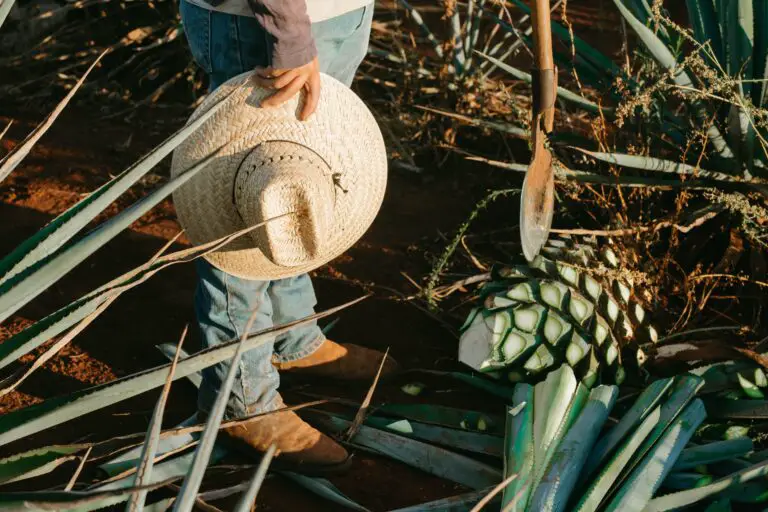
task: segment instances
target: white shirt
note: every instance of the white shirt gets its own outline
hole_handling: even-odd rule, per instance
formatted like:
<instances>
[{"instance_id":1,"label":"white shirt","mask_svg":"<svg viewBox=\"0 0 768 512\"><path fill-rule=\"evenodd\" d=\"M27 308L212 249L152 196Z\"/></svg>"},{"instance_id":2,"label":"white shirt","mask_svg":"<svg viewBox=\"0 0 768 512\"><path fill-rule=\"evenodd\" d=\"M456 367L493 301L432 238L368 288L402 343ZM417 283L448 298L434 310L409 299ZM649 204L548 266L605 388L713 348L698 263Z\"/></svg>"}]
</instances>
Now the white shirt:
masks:
<instances>
[{"instance_id":1,"label":"white shirt","mask_svg":"<svg viewBox=\"0 0 768 512\"><path fill-rule=\"evenodd\" d=\"M373 2L373 0L306 0L308 15L312 23L323 21L352 11L367 5ZM186 0L190 3L200 7L230 14L252 17L253 13L249 5L247 0L226 0L218 6L214 7L202 0Z\"/></svg>"}]
</instances>

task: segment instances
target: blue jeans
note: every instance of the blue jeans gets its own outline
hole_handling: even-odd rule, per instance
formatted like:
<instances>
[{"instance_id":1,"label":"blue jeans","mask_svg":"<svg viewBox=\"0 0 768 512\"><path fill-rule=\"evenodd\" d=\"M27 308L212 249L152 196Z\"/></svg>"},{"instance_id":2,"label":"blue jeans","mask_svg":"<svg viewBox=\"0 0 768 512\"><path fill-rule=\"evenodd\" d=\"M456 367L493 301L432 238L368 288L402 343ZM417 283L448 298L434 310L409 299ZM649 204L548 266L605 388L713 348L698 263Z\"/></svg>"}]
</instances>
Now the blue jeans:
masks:
<instances>
[{"instance_id":1,"label":"blue jeans","mask_svg":"<svg viewBox=\"0 0 768 512\"><path fill-rule=\"evenodd\" d=\"M195 310L204 349L240 338L252 313L257 312L251 332L255 332L314 314L316 300L312 284L308 275L273 281L248 280L229 275L203 260L197 260L198 283L195 299ZM255 19L207 10L181 0L180 13L191 52L196 62L209 75L211 91L232 77L257 67L268 67L271 53L267 36ZM242 360L227 409L228 418L270 411L277 407L279 376L271 361L291 361L310 355L326 340L315 322L296 328L245 354ZM374 4L365 7L312 25L321 71L335 78L349 86L367 51ZM202 412L209 411L229 370L229 363L223 363L204 369L198 406Z\"/></svg>"}]
</instances>

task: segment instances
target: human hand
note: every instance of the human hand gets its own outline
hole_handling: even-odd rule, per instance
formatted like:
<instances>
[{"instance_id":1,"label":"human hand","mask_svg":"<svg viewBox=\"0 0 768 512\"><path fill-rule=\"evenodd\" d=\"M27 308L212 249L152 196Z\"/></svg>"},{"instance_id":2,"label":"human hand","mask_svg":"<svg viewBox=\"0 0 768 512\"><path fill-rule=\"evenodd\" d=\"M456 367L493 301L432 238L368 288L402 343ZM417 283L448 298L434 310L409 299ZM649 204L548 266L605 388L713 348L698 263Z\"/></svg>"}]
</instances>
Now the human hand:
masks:
<instances>
[{"instance_id":1,"label":"human hand","mask_svg":"<svg viewBox=\"0 0 768 512\"><path fill-rule=\"evenodd\" d=\"M267 107L279 106L294 97L301 89L305 90L304 104L301 110L299 118L303 121L309 118L314 112L319 101L320 87L320 74L318 60L316 56L312 61L302 66L291 69L257 69L255 75L256 82L263 87L277 91L262 102L262 106Z\"/></svg>"}]
</instances>

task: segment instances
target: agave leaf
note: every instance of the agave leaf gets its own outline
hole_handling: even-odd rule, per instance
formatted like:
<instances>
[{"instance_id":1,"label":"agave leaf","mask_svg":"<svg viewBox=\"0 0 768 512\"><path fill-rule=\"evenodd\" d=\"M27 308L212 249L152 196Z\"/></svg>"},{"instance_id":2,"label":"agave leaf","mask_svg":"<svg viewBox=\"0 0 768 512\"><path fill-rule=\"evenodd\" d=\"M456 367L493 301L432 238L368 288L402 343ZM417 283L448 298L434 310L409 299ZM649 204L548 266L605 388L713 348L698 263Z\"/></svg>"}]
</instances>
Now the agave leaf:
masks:
<instances>
[{"instance_id":1,"label":"agave leaf","mask_svg":"<svg viewBox=\"0 0 768 512\"><path fill-rule=\"evenodd\" d=\"M364 512L368 512L368 509L351 500L335 487L330 481L320 478L312 478L302 475L290 472L280 472L280 474L292 480L311 492L328 500L349 509Z\"/></svg>"},{"instance_id":2,"label":"agave leaf","mask_svg":"<svg viewBox=\"0 0 768 512\"><path fill-rule=\"evenodd\" d=\"M128 272L46 317L8 339L0 345L0 368L4 368L19 358L34 350L47 341L60 334L98 309L103 303L140 284L170 265L191 261L223 246L257 226L253 226L216 241L176 252L150 261Z\"/></svg>"},{"instance_id":3,"label":"agave leaf","mask_svg":"<svg viewBox=\"0 0 768 512\"><path fill-rule=\"evenodd\" d=\"M612 115L615 110L605 107L601 107L595 103L585 98L562 87L558 86L557 91L558 97L575 104L586 111L594 113L601 113L601 109L604 115ZM475 52L480 56L511 75L518 80L522 80L530 84L532 82L532 78L530 74L509 65L489 55L479 52Z\"/></svg>"},{"instance_id":4,"label":"agave leaf","mask_svg":"<svg viewBox=\"0 0 768 512\"><path fill-rule=\"evenodd\" d=\"M597 69L609 71L613 76L624 76L621 70L612 60L577 36L571 34L568 29L553 21L551 25L553 35L554 35L563 41L568 45L574 44L578 55L587 58L590 62ZM515 5L524 13L530 14L531 10L525 3L520 0L512 0Z\"/></svg>"},{"instance_id":5,"label":"agave leaf","mask_svg":"<svg viewBox=\"0 0 768 512\"><path fill-rule=\"evenodd\" d=\"M89 446L87 445L54 445L17 454L0 460L0 485L36 477L49 473L64 463L77 458L76 454Z\"/></svg>"},{"instance_id":6,"label":"agave leaf","mask_svg":"<svg viewBox=\"0 0 768 512\"><path fill-rule=\"evenodd\" d=\"M163 414L181 351L181 347L186 336L187 328L185 328L169 369L167 377L151 418L136 474L136 481L135 485L141 487L147 485L151 480L151 475L157 450L159 445ZM141 491L132 495L126 508L127 512L141 512L144 508L147 492Z\"/></svg>"},{"instance_id":7,"label":"agave leaf","mask_svg":"<svg viewBox=\"0 0 768 512\"><path fill-rule=\"evenodd\" d=\"M255 310L248 321L230 363L226 378L217 393L217 397L209 414L206 425L196 449L192 466L183 483L177 500L174 505L174 511L185 512L191 512L196 502L196 498L212 453L214 449L214 444L218 435L220 426L226 412L226 408L230 398L230 394L240 370L241 357L246 351L246 341L250 335L250 332L259 310ZM178 359L178 351L175 358ZM267 461L271 460L271 456Z\"/></svg>"},{"instance_id":8,"label":"agave leaf","mask_svg":"<svg viewBox=\"0 0 768 512\"><path fill-rule=\"evenodd\" d=\"M491 492L493 488L489 488L479 491L475 491L430 502L415 505L390 511L391 512L463 512L470 510ZM495 506L500 504L500 499L498 495L487 504L491 506Z\"/></svg>"},{"instance_id":9,"label":"agave leaf","mask_svg":"<svg viewBox=\"0 0 768 512\"><path fill-rule=\"evenodd\" d=\"M152 479L153 485L164 486L184 477L190 469L194 454L189 453L158 463L153 470ZM117 492L115 497L111 497L104 501L91 504L87 507L83 506L67 508L57 508L57 510L72 512L86 512L103 508L110 505L115 505L126 501L130 495ZM134 474L130 475L95 487L91 490L101 492L108 491L119 491L133 487ZM225 449L216 446L209 462L214 463L222 460L227 453Z\"/></svg>"},{"instance_id":10,"label":"agave leaf","mask_svg":"<svg viewBox=\"0 0 768 512\"><path fill-rule=\"evenodd\" d=\"M723 26L728 34L731 76L750 79L753 75L753 55L755 23L753 9L753 0L733 0L728 3L730 23ZM743 96L748 97L751 93L751 82L742 82Z\"/></svg>"},{"instance_id":11,"label":"agave leaf","mask_svg":"<svg viewBox=\"0 0 768 512\"><path fill-rule=\"evenodd\" d=\"M249 484L247 491L243 495L234 512L250 512L256 501L258 493L265 478L271 461L276 451L276 445L272 444L268 449L263 456L259 465L252 479Z\"/></svg>"},{"instance_id":12,"label":"agave leaf","mask_svg":"<svg viewBox=\"0 0 768 512\"><path fill-rule=\"evenodd\" d=\"M365 419L365 424L378 429L391 431L407 437L441 445L455 450L472 452L500 458L503 456L503 439L497 436L489 435L481 433L413 422L404 419L397 420L375 416L370 416Z\"/></svg>"},{"instance_id":13,"label":"agave leaf","mask_svg":"<svg viewBox=\"0 0 768 512\"><path fill-rule=\"evenodd\" d=\"M148 211L207 166L210 161L218 156L218 150L185 172L159 187L150 194L105 222L82 239L59 251L49 259L32 268L29 273L22 273L0 285L0 321L3 321L53 284Z\"/></svg>"},{"instance_id":14,"label":"agave leaf","mask_svg":"<svg viewBox=\"0 0 768 512\"><path fill-rule=\"evenodd\" d=\"M501 132L517 137L526 139L530 138L530 131L510 123L505 123L501 122L471 117L457 113L426 106L416 105L415 108L427 112L461 121L469 125Z\"/></svg>"},{"instance_id":15,"label":"agave leaf","mask_svg":"<svg viewBox=\"0 0 768 512\"><path fill-rule=\"evenodd\" d=\"M660 439L647 454L622 486L606 510L606 512L622 511L639 512L643 511L670 471L685 446L706 417L706 413L703 403L700 399L694 399L663 434Z\"/></svg>"},{"instance_id":16,"label":"agave leaf","mask_svg":"<svg viewBox=\"0 0 768 512\"><path fill-rule=\"evenodd\" d=\"M705 170L692 165L647 156L618 153L596 152L591 151L580 148L572 148L597 159L606 162L626 167L648 171L679 174L680 175L689 175L729 182L734 182L739 180L727 174L715 171Z\"/></svg>"},{"instance_id":17,"label":"agave leaf","mask_svg":"<svg viewBox=\"0 0 768 512\"><path fill-rule=\"evenodd\" d=\"M501 478L501 472L491 467L459 454L385 431L362 425L351 441L353 443L409 465L436 476L450 480L473 489L482 489L497 483ZM345 432L351 424L350 421L324 414L317 414L315 418L317 422L332 432L338 434Z\"/></svg>"},{"instance_id":18,"label":"agave leaf","mask_svg":"<svg viewBox=\"0 0 768 512\"><path fill-rule=\"evenodd\" d=\"M581 497L578 504L573 510L577 512L595 512L608 494L624 468L632 459L651 433L658 425L661 415L661 407L657 406L631 434L616 452L613 458L609 461L592 482L588 489Z\"/></svg>"},{"instance_id":19,"label":"agave leaf","mask_svg":"<svg viewBox=\"0 0 768 512\"><path fill-rule=\"evenodd\" d=\"M614 0L615 4L627 22L633 29L660 65L672 73L675 83L684 87L695 87L688 74L680 68L675 57L667 46L647 27L636 18L624 5L621 0ZM717 127L708 122L707 134L709 139L722 158L733 158L734 155ZM707 123L708 119L705 110L701 105L696 103L692 107L702 122Z\"/></svg>"},{"instance_id":20,"label":"agave leaf","mask_svg":"<svg viewBox=\"0 0 768 512\"><path fill-rule=\"evenodd\" d=\"M376 414L399 417L422 423L441 426L456 429L465 429L479 431L489 435L503 436L504 422L503 418L485 413L435 405L415 404L386 404L376 410Z\"/></svg>"},{"instance_id":21,"label":"agave leaf","mask_svg":"<svg viewBox=\"0 0 768 512\"><path fill-rule=\"evenodd\" d=\"M713 475L691 472L676 472L672 471L665 479L663 483L663 488L671 490L684 490L699 487L710 484L714 479Z\"/></svg>"},{"instance_id":22,"label":"agave leaf","mask_svg":"<svg viewBox=\"0 0 768 512\"><path fill-rule=\"evenodd\" d=\"M591 391L589 398L574 424L567 432L562 441L558 446L542 479L528 505L531 510L566 511L567 501L576 485L588 455L614 404L618 393L617 386L599 386Z\"/></svg>"},{"instance_id":23,"label":"agave leaf","mask_svg":"<svg viewBox=\"0 0 768 512\"><path fill-rule=\"evenodd\" d=\"M515 500L515 504L511 511L521 511L525 510L531 490L531 480L534 470L535 449L533 432L534 420L534 388L530 385L523 383L516 385L513 401L513 407L507 407L507 418L505 442L506 452L504 460L504 479L508 478L515 474L519 476L507 485L503 491L502 506L504 510Z\"/></svg>"},{"instance_id":24,"label":"agave leaf","mask_svg":"<svg viewBox=\"0 0 768 512\"><path fill-rule=\"evenodd\" d=\"M110 459L99 466L99 470L109 478L126 473L127 471L137 467L143 450L143 444L123 453L116 457ZM169 436L162 436L158 444L156 451L156 456L170 455L194 444L198 438L198 434L183 433ZM195 414L184 421L176 428L190 427L197 424L197 415Z\"/></svg>"},{"instance_id":25,"label":"agave leaf","mask_svg":"<svg viewBox=\"0 0 768 512\"><path fill-rule=\"evenodd\" d=\"M645 388L632 407L609 432L598 441L591 452L585 465L583 482L602 466L606 461L606 459L633 430L655 409L673 383L673 377L655 381Z\"/></svg>"},{"instance_id":26,"label":"agave leaf","mask_svg":"<svg viewBox=\"0 0 768 512\"><path fill-rule=\"evenodd\" d=\"M106 49L95 60L61 102L56 107L43 123L38 126L22 143L14 148L11 152L0 159L0 184L18 166L29 153L39 140L53 124L72 98L82 85L89 74L95 68L107 51ZM3 13L6 5L0 5L0 26L8 12ZM8 4L8 10L13 5L13 1L6 1Z\"/></svg>"},{"instance_id":27,"label":"agave leaf","mask_svg":"<svg viewBox=\"0 0 768 512\"><path fill-rule=\"evenodd\" d=\"M102 408L138 395L162 385L169 366L165 365L160 367L128 376L115 381L76 392L66 396L58 397L0 416L0 446L41 431ZM231 358L236 353L238 342L233 341L214 348L202 351L182 361L178 365L174 378L179 379L213 365ZM293 322L261 331L253 335L243 343L246 350L256 348L275 336L298 326L336 313L363 299L357 299L346 304Z\"/></svg>"},{"instance_id":28,"label":"agave leaf","mask_svg":"<svg viewBox=\"0 0 768 512\"><path fill-rule=\"evenodd\" d=\"M1 28L14 4L15 0L3 0L0 4L0 26Z\"/></svg>"},{"instance_id":29,"label":"agave leaf","mask_svg":"<svg viewBox=\"0 0 768 512\"><path fill-rule=\"evenodd\" d=\"M734 473L705 486L670 494L653 499L649 502L645 510L649 512L659 512L679 509L696 504L729 490L741 488L745 483L758 478L763 478L768 475L768 461L764 461L738 472Z\"/></svg>"},{"instance_id":30,"label":"agave leaf","mask_svg":"<svg viewBox=\"0 0 768 512\"><path fill-rule=\"evenodd\" d=\"M655 449L658 442L694 398L697 392L703 384L702 378L691 375L683 375L676 378L668 399L661 407L661 415L658 424L638 452L638 457L634 459L625 467L625 471L620 478L620 482L624 482L631 472L636 476L635 470L638 464L642 464L649 452Z\"/></svg>"},{"instance_id":31,"label":"agave leaf","mask_svg":"<svg viewBox=\"0 0 768 512\"><path fill-rule=\"evenodd\" d=\"M170 344L162 344L155 347L164 355L164 356L170 360L173 360L177 348ZM199 388L202 381L202 374L198 373L194 373L187 376L187 379L197 388ZM190 355L183 350L184 349L178 348L180 352L180 359L186 359Z\"/></svg>"},{"instance_id":32,"label":"agave leaf","mask_svg":"<svg viewBox=\"0 0 768 512\"><path fill-rule=\"evenodd\" d=\"M755 34L754 43L754 65L753 78L759 82L753 84L752 95L752 103L759 108L764 108L766 104L766 94L768 91L768 85L764 82L760 82L768 77L768 34L763 30L757 30ZM758 0L754 3L756 24L761 27L768 18L768 3L764 0Z\"/></svg>"},{"instance_id":33,"label":"agave leaf","mask_svg":"<svg viewBox=\"0 0 768 512\"><path fill-rule=\"evenodd\" d=\"M725 63L723 56L723 46L721 33L716 14L713 0L686 0L689 19L694 32L694 37L702 46L708 42L715 57L718 63ZM711 65L716 65L712 61L708 54L705 53Z\"/></svg>"},{"instance_id":34,"label":"agave leaf","mask_svg":"<svg viewBox=\"0 0 768 512\"><path fill-rule=\"evenodd\" d=\"M674 472L683 471L695 468L702 465L706 465L726 460L735 459L744 456L753 451L754 448L752 439L746 437L716 442L698 446L689 447L684 450L674 466Z\"/></svg>"},{"instance_id":35,"label":"agave leaf","mask_svg":"<svg viewBox=\"0 0 768 512\"><path fill-rule=\"evenodd\" d=\"M13 124L13 120L10 120L6 126L0 132L0 141L1 141L10 129Z\"/></svg>"},{"instance_id":36,"label":"agave leaf","mask_svg":"<svg viewBox=\"0 0 768 512\"><path fill-rule=\"evenodd\" d=\"M164 512L170 509L174 502L176 498L172 497L170 498L166 498L149 505L145 505L145 512Z\"/></svg>"},{"instance_id":37,"label":"agave leaf","mask_svg":"<svg viewBox=\"0 0 768 512\"><path fill-rule=\"evenodd\" d=\"M534 448L534 471L531 485L534 493L542 479L547 468L555 453L557 447L565 434L577 418L588 398L588 392L585 386L577 380L572 368L564 363L559 369L550 373L544 381L536 385L534 389L534 406L533 410L534 418L533 430Z\"/></svg>"},{"instance_id":38,"label":"agave leaf","mask_svg":"<svg viewBox=\"0 0 768 512\"><path fill-rule=\"evenodd\" d=\"M734 489L724 492L724 496L734 503L745 504L752 504L754 508L759 504L765 506L765 502L768 501L768 486L763 479L758 479L746 483Z\"/></svg>"},{"instance_id":39,"label":"agave leaf","mask_svg":"<svg viewBox=\"0 0 768 512\"><path fill-rule=\"evenodd\" d=\"M513 396L514 391L513 387L493 382L487 378L462 372L450 372L451 377L476 388L505 400L506 401L511 401Z\"/></svg>"},{"instance_id":40,"label":"agave leaf","mask_svg":"<svg viewBox=\"0 0 768 512\"><path fill-rule=\"evenodd\" d=\"M405 0L398 0L409 13L414 22L417 24L424 34L427 39L431 44L433 49L438 57L443 58L444 54L442 46L424 21L418 10Z\"/></svg>"},{"instance_id":41,"label":"agave leaf","mask_svg":"<svg viewBox=\"0 0 768 512\"><path fill-rule=\"evenodd\" d=\"M738 382L745 394L751 398L760 399L764 399L765 397L764 393L757 387L757 385L739 373L737 376Z\"/></svg>"},{"instance_id":42,"label":"agave leaf","mask_svg":"<svg viewBox=\"0 0 768 512\"><path fill-rule=\"evenodd\" d=\"M754 399L733 400L729 399L707 398L705 402L712 418L715 419L728 419L732 420L743 419L763 419L768 418L768 400Z\"/></svg>"},{"instance_id":43,"label":"agave leaf","mask_svg":"<svg viewBox=\"0 0 768 512\"><path fill-rule=\"evenodd\" d=\"M57 217L42 229L22 243L0 262L0 285L4 283L15 276L49 257L80 231L99 214L184 141L222 107L231 95L227 95L209 110L173 135L136 163L111 181L101 187ZM179 177L186 176L175 186L170 187L166 185L155 192L166 189L166 195L195 174L184 173ZM147 210L155 204L146 201ZM131 207L133 211L141 202ZM199 163L194 169L201 168Z\"/></svg>"},{"instance_id":44,"label":"agave leaf","mask_svg":"<svg viewBox=\"0 0 768 512\"><path fill-rule=\"evenodd\" d=\"M722 498L711 503L705 510L705 512L732 512L732 509L730 500L726 498Z\"/></svg>"}]
</instances>

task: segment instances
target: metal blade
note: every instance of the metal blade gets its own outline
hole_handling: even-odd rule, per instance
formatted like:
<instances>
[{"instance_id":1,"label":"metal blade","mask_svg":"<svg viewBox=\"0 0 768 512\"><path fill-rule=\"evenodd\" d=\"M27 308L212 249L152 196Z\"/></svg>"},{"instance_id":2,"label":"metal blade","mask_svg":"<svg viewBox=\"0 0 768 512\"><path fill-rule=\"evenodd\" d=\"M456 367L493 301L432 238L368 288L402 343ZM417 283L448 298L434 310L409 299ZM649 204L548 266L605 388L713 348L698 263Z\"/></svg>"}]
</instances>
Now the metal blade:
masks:
<instances>
[{"instance_id":1,"label":"metal blade","mask_svg":"<svg viewBox=\"0 0 768 512\"><path fill-rule=\"evenodd\" d=\"M532 161L526 173L522 189L520 215L520 224L521 242L524 255L529 262L535 258L548 238L553 217L554 205L554 175L552 167L552 156L549 150L541 142L536 144Z\"/></svg>"}]
</instances>

